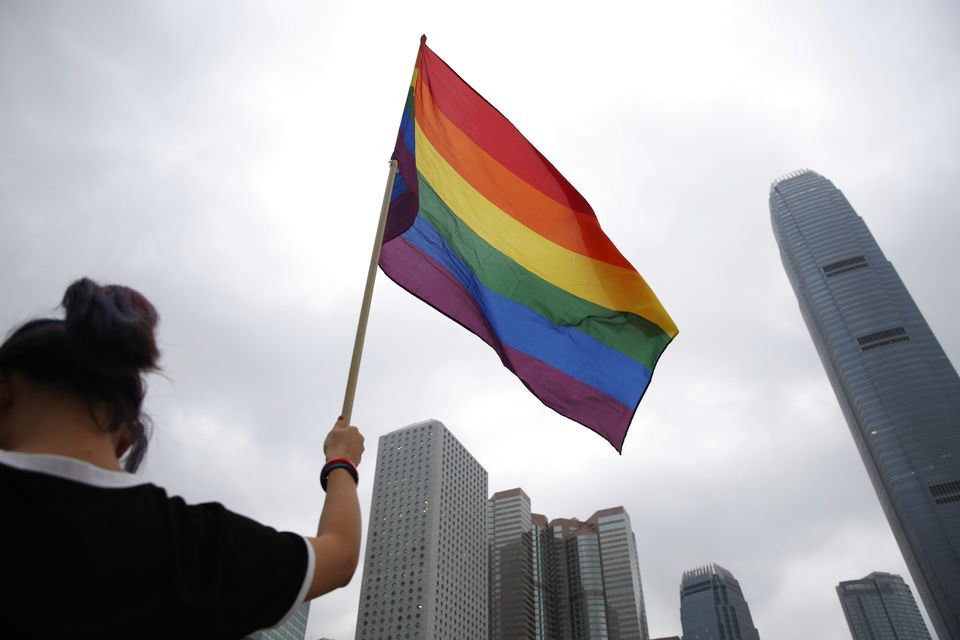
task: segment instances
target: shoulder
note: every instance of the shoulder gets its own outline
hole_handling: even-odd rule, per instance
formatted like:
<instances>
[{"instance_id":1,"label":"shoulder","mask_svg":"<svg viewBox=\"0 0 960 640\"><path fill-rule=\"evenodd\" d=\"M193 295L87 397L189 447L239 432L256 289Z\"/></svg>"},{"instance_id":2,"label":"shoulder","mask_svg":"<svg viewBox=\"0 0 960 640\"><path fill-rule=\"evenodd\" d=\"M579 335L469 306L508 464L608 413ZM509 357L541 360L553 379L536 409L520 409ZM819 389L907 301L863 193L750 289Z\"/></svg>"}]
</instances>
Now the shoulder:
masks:
<instances>
[{"instance_id":1,"label":"shoulder","mask_svg":"<svg viewBox=\"0 0 960 640\"><path fill-rule=\"evenodd\" d=\"M107 489L128 488L137 486L150 485L147 481L129 473L121 471L112 471L95 466L85 461L69 457L51 454L28 453L0 450L0 467L31 474L22 476L27 479L44 477L65 480L89 486Z\"/></svg>"},{"instance_id":2,"label":"shoulder","mask_svg":"<svg viewBox=\"0 0 960 640\"><path fill-rule=\"evenodd\" d=\"M190 504L142 478L123 472L108 471L78 460L58 456L0 451L0 504L16 527L0 527L0 547L21 551L5 557L5 570L0 575L0 592L16 591L21 597L22 623L43 615L49 593L75 593L69 600L74 603L48 623L70 625L89 618L84 593L109 594L110 601L123 603L133 617L160 630L171 625L218 631L212 635L241 636L250 631L275 624L302 602L313 573L312 549L302 536L273 529L215 503Z\"/></svg>"}]
</instances>

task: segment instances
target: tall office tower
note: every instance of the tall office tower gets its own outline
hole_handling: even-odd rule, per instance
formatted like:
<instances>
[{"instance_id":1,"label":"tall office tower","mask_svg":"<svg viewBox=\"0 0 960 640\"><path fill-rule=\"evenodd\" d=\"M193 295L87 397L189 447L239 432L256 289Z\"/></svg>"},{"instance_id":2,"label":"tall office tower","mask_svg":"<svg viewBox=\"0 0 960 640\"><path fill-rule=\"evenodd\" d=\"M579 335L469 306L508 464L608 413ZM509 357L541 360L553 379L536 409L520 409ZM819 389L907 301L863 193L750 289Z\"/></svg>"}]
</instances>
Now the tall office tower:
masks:
<instances>
[{"instance_id":1,"label":"tall office tower","mask_svg":"<svg viewBox=\"0 0 960 640\"><path fill-rule=\"evenodd\" d=\"M491 513L490 574L491 640L500 640L517 638L537 640L649 640L635 541L628 514L622 507L598 511L585 522L574 519L559 519L548 522L543 515L530 513L530 499L520 488L496 493L490 500Z\"/></svg>"},{"instance_id":2,"label":"tall office tower","mask_svg":"<svg viewBox=\"0 0 960 640\"><path fill-rule=\"evenodd\" d=\"M602 570L607 609L608 624L611 638L633 638L646 640L649 635L635 540L629 516L621 506L596 512L588 521L594 525L599 536Z\"/></svg>"},{"instance_id":3,"label":"tall office tower","mask_svg":"<svg viewBox=\"0 0 960 640\"><path fill-rule=\"evenodd\" d=\"M682 634L684 640L759 640L759 634L753 623L749 608L739 584L732 573L715 563L684 572L680 589Z\"/></svg>"},{"instance_id":4,"label":"tall office tower","mask_svg":"<svg viewBox=\"0 0 960 640\"><path fill-rule=\"evenodd\" d=\"M574 575L579 576L580 571L575 570L575 544L571 541L579 530L584 536L593 533L592 528L577 519L560 518L551 520L548 525L553 544L554 567L552 572L556 577L555 582L557 586L552 595L557 640L574 640L575 636L573 624L573 590L579 590L579 580L574 581ZM603 629L606 629L605 619L607 614L603 611ZM582 612L580 616L581 621L585 616ZM578 596L579 603L583 599Z\"/></svg>"},{"instance_id":5,"label":"tall office tower","mask_svg":"<svg viewBox=\"0 0 960 640\"><path fill-rule=\"evenodd\" d=\"M520 488L495 493L489 502L492 520L490 531L490 637L500 640L549 638L552 608L549 599L549 551L543 544L545 517L531 513L529 498Z\"/></svg>"},{"instance_id":6,"label":"tall office tower","mask_svg":"<svg viewBox=\"0 0 960 640\"><path fill-rule=\"evenodd\" d=\"M878 497L938 635L942 638L960 638L960 379L891 264L887 261L861 218L829 180L809 170L787 175L771 185L770 204L773 227L785 270L798 298L800 309L847 421Z\"/></svg>"},{"instance_id":7,"label":"tall office tower","mask_svg":"<svg viewBox=\"0 0 960 640\"><path fill-rule=\"evenodd\" d=\"M255 632L247 637L246 640L304 640L306 635L306 630L310 605L309 601L301 604L294 610L290 617L285 620L283 624L273 628L265 629Z\"/></svg>"},{"instance_id":8,"label":"tall office tower","mask_svg":"<svg viewBox=\"0 0 960 640\"><path fill-rule=\"evenodd\" d=\"M534 596L534 614L537 621L537 638L542 639L558 638L558 608L559 580L556 550L548 521L544 515L533 513L532 518L532 529Z\"/></svg>"},{"instance_id":9,"label":"tall office tower","mask_svg":"<svg viewBox=\"0 0 960 640\"><path fill-rule=\"evenodd\" d=\"M452 638L467 640L488 640L487 472L440 422L429 419L380 437L355 639L360 640L446 640Z\"/></svg>"},{"instance_id":10,"label":"tall office tower","mask_svg":"<svg viewBox=\"0 0 960 640\"><path fill-rule=\"evenodd\" d=\"M859 580L841 582L836 588L853 640L930 640L930 636L909 587L900 576L881 572L874 572Z\"/></svg>"},{"instance_id":11,"label":"tall office tower","mask_svg":"<svg viewBox=\"0 0 960 640\"><path fill-rule=\"evenodd\" d=\"M592 523L587 522L582 524L571 532L568 538L562 541L567 561L570 626L573 640L609 638L600 552L599 537Z\"/></svg>"}]
</instances>

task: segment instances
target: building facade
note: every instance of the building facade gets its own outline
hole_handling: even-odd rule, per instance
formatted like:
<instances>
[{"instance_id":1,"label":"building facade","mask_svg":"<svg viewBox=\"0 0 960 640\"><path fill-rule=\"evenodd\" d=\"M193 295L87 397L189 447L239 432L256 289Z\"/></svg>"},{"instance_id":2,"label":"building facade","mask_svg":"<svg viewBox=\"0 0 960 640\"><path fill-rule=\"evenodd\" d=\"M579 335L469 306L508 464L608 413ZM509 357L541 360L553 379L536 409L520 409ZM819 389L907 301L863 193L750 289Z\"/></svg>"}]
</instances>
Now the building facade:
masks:
<instances>
[{"instance_id":1,"label":"building facade","mask_svg":"<svg viewBox=\"0 0 960 640\"><path fill-rule=\"evenodd\" d=\"M684 640L759 640L759 634L754 625L749 608L739 583L731 572L715 563L684 572L680 588L682 634Z\"/></svg>"},{"instance_id":2,"label":"building facade","mask_svg":"<svg viewBox=\"0 0 960 640\"><path fill-rule=\"evenodd\" d=\"M380 437L355 638L359 640L445 640L452 638L467 640L488 640L487 472L441 423L431 419L387 434Z\"/></svg>"},{"instance_id":3,"label":"building facade","mask_svg":"<svg viewBox=\"0 0 960 640\"><path fill-rule=\"evenodd\" d=\"M853 640L930 640L930 636L910 589L900 576L881 572L874 572L859 580L841 582L836 588Z\"/></svg>"},{"instance_id":4,"label":"building facade","mask_svg":"<svg viewBox=\"0 0 960 640\"><path fill-rule=\"evenodd\" d=\"M274 628L264 629L247 636L246 640L305 640L307 623L309 614L310 602L308 601L298 606L288 618L280 625Z\"/></svg>"},{"instance_id":5,"label":"building facade","mask_svg":"<svg viewBox=\"0 0 960 640\"><path fill-rule=\"evenodd\" d=\"M627 512L621 507L599 511L584 522L574 519L558 519L548 522L543 515L531 513L529 497L520 488L496 493L490 500L490 639L495 640L517 639L532 640L649 640L635 539Z\"/></svg>"},{"instance_id":6,"label":"building facade","mask_svg":"<svg viewBox=\"0 0 960 640\"><path fill-rule=\"evenodd\" d=\"M773 228L785 269L796 294L802 314L889 523L938 635L942 638L960 638L960 379L892 265L888 262L866 226L843 195L829 180L809 170L786 175L771 185L770 206Z\"/></svg>"},{"instance_id":7,"label":"building facade","mask_svg":"<svg viewBox=\"0 0 960 640\"><path fill-rule=\"evenodd\" d=\"M589 520L596 528L599 538L608 623L611 638L648 639L649 635L635 538L628 513L621 507L598 511Z\"/></svg>"},{"instance_id":8,"label":"building facade","mask_svg":"<svg viewBox=\"0 0 960 640\"><path fill-rule=\"evenodd\" d=\"M490 632L492 637L507 639L534 637L534 597L535 583L533 579L532 524L529 499L523 491L518 489L511 492L502 492L494 495L490 502L492 521L490 549L489 589L490 603Z\"/></svg>"}]
</instances>

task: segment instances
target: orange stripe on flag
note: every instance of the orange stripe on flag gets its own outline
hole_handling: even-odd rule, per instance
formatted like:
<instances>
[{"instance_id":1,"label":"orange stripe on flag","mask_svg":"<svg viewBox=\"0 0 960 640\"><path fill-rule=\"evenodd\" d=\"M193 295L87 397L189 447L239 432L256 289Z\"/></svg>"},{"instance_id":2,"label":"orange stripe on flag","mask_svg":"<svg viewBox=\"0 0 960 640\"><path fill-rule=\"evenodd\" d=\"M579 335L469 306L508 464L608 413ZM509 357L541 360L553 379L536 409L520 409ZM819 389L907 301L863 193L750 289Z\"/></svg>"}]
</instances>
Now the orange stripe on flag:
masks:
<instances>
[{"instance_id":1,"label":"orange stripe on flag","mask_svg":"<svg viewBox=\"0 0 960 640\"><path fill-rule=\"evenodd\" d=\"M593 259L632 270L632 266L622 255L601 229L596 216L577 212L544 194L515 174L480 147L445 116L434 102L429 87L421 83L420 90L415 91L416 119L424 134L452 168L482 195L500 209L536 233L567 249Z\"/></svg>"}]
</instances>

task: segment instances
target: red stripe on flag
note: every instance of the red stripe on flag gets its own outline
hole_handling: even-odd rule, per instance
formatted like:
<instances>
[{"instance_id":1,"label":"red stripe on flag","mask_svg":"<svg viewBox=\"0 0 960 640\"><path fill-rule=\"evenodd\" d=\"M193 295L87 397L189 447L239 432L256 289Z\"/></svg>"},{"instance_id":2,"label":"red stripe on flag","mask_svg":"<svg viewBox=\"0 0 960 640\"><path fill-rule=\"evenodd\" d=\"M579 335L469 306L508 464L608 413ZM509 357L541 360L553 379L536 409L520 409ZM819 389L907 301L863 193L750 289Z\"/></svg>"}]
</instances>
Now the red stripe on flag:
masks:
<instances>
[{"instance_id":1,"label":"red stripe on flag","mask_svg":"<svg viewBox=\"0 0 960 640\"><path fill-rule=\"evenodd\" d=\"M580 194L532 144L520 133L518 129L424 44L421 51L420 70L415 93L419 91L419 85L428 82L434 102L447 118L493 157L525 181L546 195L578 212L594 216L592 208Z\"/></svg>"}]
</instances>

